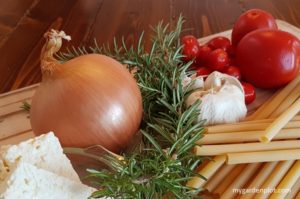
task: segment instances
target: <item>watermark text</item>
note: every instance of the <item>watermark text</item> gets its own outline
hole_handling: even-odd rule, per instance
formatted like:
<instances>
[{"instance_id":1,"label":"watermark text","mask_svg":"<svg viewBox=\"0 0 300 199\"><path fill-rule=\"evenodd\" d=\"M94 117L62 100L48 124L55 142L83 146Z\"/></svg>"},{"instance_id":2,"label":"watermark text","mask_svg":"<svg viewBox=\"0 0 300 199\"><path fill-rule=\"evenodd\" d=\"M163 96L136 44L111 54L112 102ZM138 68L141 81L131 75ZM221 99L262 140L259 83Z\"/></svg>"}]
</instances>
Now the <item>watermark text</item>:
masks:
<instances>
[{"instance_id":1,"label":"watermark text","mask_svg":"<svg viewBox=\"0 0 300 199\"><path fill-rule=\"evenodd\" d=\"M261 189L259 188L248 188L242 189L244 188L239 189L233 188L232 191L233 193L237 193L241 195L247 194L260 193L266 194L277 193L288 193L292 191L289 189L284 189L268 188Z\"/></svg>"}]
</instances>

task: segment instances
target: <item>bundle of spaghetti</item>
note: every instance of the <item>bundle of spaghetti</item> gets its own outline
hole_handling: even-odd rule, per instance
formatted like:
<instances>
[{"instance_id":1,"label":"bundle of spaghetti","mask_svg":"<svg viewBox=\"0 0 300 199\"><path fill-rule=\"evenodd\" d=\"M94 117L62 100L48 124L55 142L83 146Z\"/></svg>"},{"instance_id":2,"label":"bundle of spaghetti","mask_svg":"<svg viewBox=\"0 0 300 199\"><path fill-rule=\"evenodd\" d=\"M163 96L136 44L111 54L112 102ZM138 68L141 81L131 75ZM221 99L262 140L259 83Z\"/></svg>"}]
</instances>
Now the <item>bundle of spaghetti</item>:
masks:
<instances>
[{"instance_id":1,"label":"bundle of spaghetti","mask_svg":"<svg viewBox=\"0 0 300 199\"><path fill-rule=\"evenodd\" d=\"M269 176L272 173L276 166L278 162L272 162L268 163L263 163L263 165L259 172L257 174L252 180L247 187L249 189L257 189L257 187L261 187L264 182ZM253 193L248 193L244 194L239 198L243 199L251 199L254 195L255 193L251 192Z\"/></svg>"},{"instance_id":2,"label":"bundle of spaghetti","mask_svg":"<svg viewBox=\"0 0 300 199\"><path fill-rule=\"evenodd\" d=\"M271 197L269 198L274 199L278 199L285 198L285 197L288 193L287 189L288 190L291 190L292 188L300 177L300 160L299 160L294 163L294 164L290 169L286 175L284 177L276 188L277 190L281 190L280 191L272 193Z\"/></svg>"},{"instance_id":3,"label":"bundle of spaghetti","mask_svg":"<svg viewBox=\"0 0 300 199\"><path fill-rule=\"evenodd\" d=\"M196 142L199 145L224 144L238 143L253 142L257 141L257 137L263 136L264 132L262 131L242 131L240 132L219 133L207 134L205 134L204 137ZM280 130L278 134L272 139L274 140L292 140L299 139L300 137L300 126L299 128L295 128L285 129Z\"/></svg>"},{"instance_id":4,"label":"bundle of spaghetti","mask_svg":"<svg viewBox=\"0 0 300 199\"><path fill-rule=\"evenodd\" d=\"M272 151L281 151L289 149L294 153L299 151L295 150L300 148L299 141L300 135L300 120L298 113L300 110L300 75L271 98L272 100L268 101L263 105L264 109L259 109L253 115L259 116L259 120L250 120L236 124L229 124L207 127L203 138L196 143L202 146L195 146L195 153L198 155L207 156L222 155L227 154L228 159L227 162L234 163L229 159L244 156L244 162L239 161L235 163L250 163L262 161L262 156L274 154ZM269 157L270 161L278 161L287 160L287 158L283 156ZM262 118L261 114L267 112L269 118ZM294 154L293 157L298 158L300 154ZM257 160L252 159L257 155ZM277 103L280 107L274 107ZM264 144L273 140L270 144ZM248 162L247 156L251 157ZM279 112L278 110L282 110L284 112ZM257 117L251 117L255 119Z\"/></svg>"},{"instance_id":5,"label":"bundle of spaghetti","mask_svg":"<svg viewBox=\"0 0 300 199\"><path fill-rule=\"evenodd\" d=\"M267 190L276 188L282 179L286 174L293 164L295 162L292 160L288 161L285 161L279 162L273 171L264 182L260 187L258 187L259 189L264 190L264 191L256 193L254 197L255 198L265 199L269 198L269 197L271 193L270 191L265 191Z\"/></svg>"},{"instance_id":6,"label":"bundle of spaghetti","mask_svg":"<svg viewBox=\"0 0 300 199\"><path fill-rule=\"evenodd\" d=\"M222 195L229 186L229 185L233 183L235 179L237 179L242 173L247 166L249 164L240 164L238 165L234 165L234 167L230 173L229 172L228 176L223 179L222 180L211 192L212 192L220 196L221 195ZM209 179L208 182L212 181L216 181L215 180L214 176L213 178ZM224 165L224 168L228 167L230 165ZM223 170L222 170L217 173L222 173ZM229 176L231 177L228 177Z\"/></svg>"},{"instance_id":7,"label":"bundle of spaghetti","mask_svg":"<svg viewBox=\"0 0 300 199\"><path fill-rule=\"evenodd\" d=\"M271 114L273 118L277 116L272 114L275 110L275 108L281 110L285 110L284 107L288 107L291 105L285 102L284 102L287 98L291 98L290 95L292 93L300 93L299 91L300 87L300 76L298 76L286 86L282 89L280 90L268 100L255 112L253 114L246 118L246 120L262 119L269 118L270 118ZM289 101L290 103L290 100L286 100Z\"/></svg>"},{"instance_id":8,"label":"bundle of spaghetti","mask_svg":"<svg viewBox=\"0 0 300 199\"><path fill-rule=\"evenodd\" d=\"M203 138L196 143L202 146L195 146L195 153L202 156L222 156L226 155L226 164L222 164L218 169L211 173L207 180L198 184L197 188L203 187L209 191L220 195L221 198L235 198L236 194L232 189L246 188L250 188L262 189L271 187L300 188L300 179L291 176L300 176L300 172L297 166L289 176L288 172L295 160L300 159L300 122L300 116L296 114L300 111L300 75L284 88L278 91L258 109L244 121L239 123L219 125L206 127L205 133ZM261 193L256 193L257 198L268 198L270 194ZM252 198L255 193L240 195L240 198ZM266 144L258 141L271 142ZM197 180L188 185L196 184ZM272 197L277 198L278 197L273 194ZM297 192L292 195L297 195ZM281 194L279 197L283 198Z\"/></svg>"},{"instance_id":9,"label":"bundle of spaghetti","mask_svg":"<svg viewBox=\"0 0 300 199\"><path fill-rule=\"evenodd\" d=\"M205 185L204 188L209 191L212 192L228 175L232 176L232 172L235 167L235 165L223 165L217 173L213 176L213 180L209 180Z\"/></svg>"},{"instance_id":10,"label":"bundle of spaghetti","mask_svg":"<svg viewBox=\"0 0 300 199\"><path fill-rule=\"evenodd\" d=\"M299 98L277 118L265 129L264 134L264 135L260 137L260 141L266 143L270 142L277 133L294 117L300 110L300 98ZM296 94L300 96L300 92Z\"/></svg>"},{"instance_id":11,"label":"bundle of spaghetti","mask_svg":"<svg viewBox=\"0 0 300 199\"><path fill-rule=\"evenodd\" d=\"M300 159L300 147L296 145L290 148L292 150L270 151L248 152L249 156L245 155L248 153L228 154L227 163L233 163L232 161L233 159L231 155L235 156L236 163L238 164L242 163L261 162L268 162L264 163L264 167L258 172L254 179L250 182L248 186L244 187L250 190L254 188L258 190L267 190L271 187L272 188L276 188L276 190L285 188L286 190L292 188L296 182L300 171L295 168L291 175L286 174L294 162L295 159ZM293 93L274 111L270 114L269 118L279 117L276 119L274 119L273 123L277 124L281 117L285 119L285 123L281 123L280 129L277 127L277 132L282 131L278 134L275 134L275 140L282 139L296 139L300 137L294 136L289 133L293 132L294 135L299 134L299 129L282 130L282 127L286 125L293 117L297 120L295 115L299 112L299 108L295 108L295 103L297 107L297 105L294 101L298 102L300 94L298 90L300 86L296 85L297 91L294 90ZM271 193L265 192L260 192L255 194L255 198L268 198ZM284 198L287 192L280 192L285 194L276 195L272 194L272 197L277 198ZM244 194L239 198L252 198L254 194ZM284 133L290 134L285 137L281 135ZM255 133L261 137L259 134L263 134L266 132L262 131L262 133ZM256 139L252 137L252 140L242 140L245 141L252 141ZM277 163L277 161L281 160L289 160ZM276 111L277 110L282 110L283 113ZM288 112L288 116L282 117L283 114L287 115ZM225 191L233 191L230 188ZM227 197L230 198L233 196L232 194ZM238 178L244 175L243 172ZM279 182L283 185L280 188ZM271 107L268 111L272 112ZM272 100L268 102L268 103L272 103ZM270 124L266 129L270 128ZM284 142L289 143L289 140ZM285 112L283 110L287 109ZM277 167L274 169L275 165ZM285 148L286 146L281 147ZM291 115L291 111L293 112ZM280 93L276 94L279 95ZM286 107L291 106L288 108Z\"/></svg>"},{"instance_id":12,"label":"bundle of spaghetti","mask_svg":"<svg viewBox=\"0 0 300 199\"><path fill-rule=\"evenodd\" d=\"M226 189L219 198L224 199L235 198L238 193L233 191L235 189L241 189L249 180L255 173L257 170L261 165L261 163L256 163L252 164L249 164L242 170L241 175L238 176Z\"/></svg>"},{"instance_id":13,"label":"bundle of spaghetti","mask_svg":"<svg viewBox=\"0 0 300 199\"><path fill-rule=\"evenodd\" d=\"M275 119L268 119L264 120L256 120L230 124L219 125L207 127L205 129L205 135L216 134L223 134L233 132L244 132L259 131L263 132L267 127L271 125L274 120ZM283 125L283 129L300 128L300 116L296 115L298 116L293 117L284 127Z\"/></svg>"},{"instance_id":14,"label":"bundle of spaghetti","mask_svg":"<svg viewBox=\"0 0 300 199\"><path fill-rule=\"evenodd\" d=\"M300 150L300 140L285 140L283 141L275 141L271 142L268 144L256 142L248 143L223 144L208 145L196 146L194 150L195 154L199 155L200 156L209 156L222 155L247 152L256 152L259 154L264 151L272 151L279 150L292 149L296 149ZM278 157L274 157L279 159L281 158L279 155ZM247 163L251 163L249 162L244 162ZM300 158L300 153L299 156Z\"/></svg>"},{"instance_id":15,"label":"bundle of spaghetti","mask_svg":"<svg viewBox=\"0 0 300 199\"><path fill-rule=\"evenodd\" d=\"M286 199L289 199L300 198L300 179L299 177L297 181L288 193L286 197ZM296 196L299 192L299 196L297 198Z\"/></svg>"},{"instance_id":16,"label":"bundle of spaghetti","mask_svg":"<svg viewBox=\"0 0 300 199\"><path fill-rule=\"evenodd\" d=\"M224 156L216 156L216 157L201 169L197 173L203 177L194 176L191 180L188 181L187 186L194 188L198 188L203 186L206 182L206 179L208 179L213 176L214 173L225 163L226 159L226 157Z\"/></svg>"}]
</instances>

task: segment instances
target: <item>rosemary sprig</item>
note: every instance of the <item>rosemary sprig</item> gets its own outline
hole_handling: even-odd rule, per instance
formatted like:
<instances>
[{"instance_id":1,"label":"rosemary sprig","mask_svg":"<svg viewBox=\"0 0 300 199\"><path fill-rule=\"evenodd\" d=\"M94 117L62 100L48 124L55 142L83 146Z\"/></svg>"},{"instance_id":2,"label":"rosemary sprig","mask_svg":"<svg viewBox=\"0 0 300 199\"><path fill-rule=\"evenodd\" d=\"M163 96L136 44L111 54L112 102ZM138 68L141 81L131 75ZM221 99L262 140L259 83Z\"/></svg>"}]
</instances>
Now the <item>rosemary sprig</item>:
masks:
<instances>
[{"instance_id":1,"label":"rosemary sprig","mask_svg":"<svg viewBox=\"0 0 300 199\"><path fill-rule=\"evenodd\" d=\"M182 56L180 42L180 35L182 31L183 18L180 16L177 24L174 30L169 30L169 26L160 22L154 30L154 35L152 41L152 47L148 53L143 46L143 33L140 37L136 47L133 46L127 47L123 38L120 47L115 39L112 49L109 45L99 47L96 41L94 47L89 48L90 52L105 54L116 59L128 67L129 70L137 70L135 77L142 92L144 113L141 128L142 138L143 144L135 151L129 154L122 154L125 159L121 159L109 154L103 157L109 164L110 171L104 169L100 171L89 169L90 176L96 179L96 183L99 189L90 198L108 197L119 198L139 199L166 198L196 198L198 191L184 185L191 176L197 175L194 171L203 158L193 154L192 149L197 141L202 137L203 123L196 123L199 112L198 108L200 101L189 107L185 107L185 99L189 94L187 90L183 89L180 76L189 67L190 63L186 64L181 61ZM81 47L58 55L61 61L66 61L80 55L89 53L85 48Z\"/></svg>"}]
</instances>

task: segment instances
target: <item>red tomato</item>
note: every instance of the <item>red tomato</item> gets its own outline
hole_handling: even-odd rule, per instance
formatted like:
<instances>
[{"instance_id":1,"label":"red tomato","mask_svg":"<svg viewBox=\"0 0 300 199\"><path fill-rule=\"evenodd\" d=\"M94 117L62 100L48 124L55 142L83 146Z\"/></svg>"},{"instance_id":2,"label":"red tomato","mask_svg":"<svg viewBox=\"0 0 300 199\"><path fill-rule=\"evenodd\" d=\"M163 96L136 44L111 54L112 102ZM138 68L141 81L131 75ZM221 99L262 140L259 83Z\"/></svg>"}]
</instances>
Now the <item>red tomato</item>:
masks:
<instances>
[{"instance_id":1,"label":"red tomato","mask_svg":"<svg viewBox=\"0 0 300 199\"><path fill-rule=\"evenodd\" d=\"M252 103L255 100L256 96L255 88L250 84L245 82L240 83L242 84L244 90L245 96L245 103L248 104Z\"/></svg>"},{"instance_id":2,"label":"red tomato","mask_svg":"<svg viewBox=\"0 0 300 199\"><path fill-rule=\"evenodd\" d=\"M239 43L236 53L237 63L240 68L242 76L246 81L260 88L277 88L286 84L296 77L299 71L300 65L300 41L296 37L289 33L280 30L265 29L254 31L246 35Z\"/></svg>"},{"instance_id":3,"label":"red tomato","mask_svg":"<svg viewBox=\"0 0 300 199\"><path fill-rule=\"evenodd\" d=\"M214 50L220 48L227 52L229 50L230 46L231 46L230 41L229 39L225 37L219 36L220 37L216 37L210 40L207 44L212 50Z\"/></svg>"},{"instance_id":4,"label":"red tomato","mask_svg":"<svg viewBox=\"0 0 300 199\"><path fill-rule=\"evenodd\" d=\"M233 46L237 46L237 45L242 38L248 33L254 30L259 29L268 28L273 29L277 29L277 25L275 20L271 14L265 11L258 9L252 9L247 11L240 16L235 23L233 28L231 41Z\"/></svg>"},{"instance_id":5,"label":"red tomato","mask_svg":"<svg viewBox=\"0 0 300 199\"><path fill-rule=\"evenodd\" d=\"M228 54L222 49L217 49L215 50L214 50L208 55L207 60L207 66L210 70L215 71L221 71L225 69L225 65L226 67L229 63L229 61Z\"/></svg>"},{"instance_id":6,"label":"red tomato","mask_svg":"<svg viewBox=\"0 0 300 199\"><path fill-rule=\"evenodd\" d=\"M198 42L196 38L197 37L195 37L191 35L186 35L188 36L184 36L182 39L183 50L182 53L185 57L184 58L185 61L191 61L198 57L198 55L200 47Z\"/></svg>"},{"instance_id":7,"label":"red tomato","mask_svg":"<svg viewBox=\"0 0 300 199\"><path fill-rule=\"evenodd\" d=\"M202 65L206 65L208 55L210 54L212 50L209 46L205 45L202 46L201 45L199 51L198 56L196 62L197 64Z\"/></svg>"},{"instance_id":8,"label":"red tomato","mask_svg":"<svg viewBox=\"0 0 300 199\"><path fill-rule=\"evenodd\" d=\"M196 75L199 76L206 76L210 74L211 72L208 68L204 67L199 67L196 72Z\"/></svg>"},{"instance_id":9,"label":"red tomato","mask_svg":"<svg viewBox=\"0 0 300 199\"><path fill-rule=\"evenodd\" d=\"M224 71L224 73L225 73L227 74L235 77L239 80L241 80L241 73L239 68L235 66L231 66L227 67Z\"/></svg>"}]
</instances>

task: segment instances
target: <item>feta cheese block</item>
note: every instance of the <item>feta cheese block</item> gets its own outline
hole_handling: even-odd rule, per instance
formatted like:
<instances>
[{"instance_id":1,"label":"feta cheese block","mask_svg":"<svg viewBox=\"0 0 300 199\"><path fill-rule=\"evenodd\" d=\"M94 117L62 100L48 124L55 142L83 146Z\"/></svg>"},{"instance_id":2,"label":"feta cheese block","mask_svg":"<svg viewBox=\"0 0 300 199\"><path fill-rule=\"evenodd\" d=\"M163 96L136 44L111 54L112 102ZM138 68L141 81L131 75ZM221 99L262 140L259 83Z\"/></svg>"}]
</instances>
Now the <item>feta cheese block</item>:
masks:
<instances>
[{"instance_id":1,"label":"feta cheese block","mask_svg":"<svg viewBox=\"0 0 300 199\"><path fill-rule=\"evenodd\" d=\"M36 167L28 163L24 162L19 162L9 168L9 172L6 172L4 178L0 183L0 199L87 199L95 190L95 189L82 184L61 176L59 176L51 172Z\"/></svg>"},{"instance_id":2,"label":"feta cheese block","mask_svg":"<svg viewBox=\"0 0 300 199\"><path fill-rule=\"evenodd\" d=\"M63 152L63 150L57 137L54 136L53 132L49 132L51 133L44 134L40 136L20 143L16 145L6 145L0 147L0 158L4 163L5 166L9 167L18 161L30 163L38 168L43 168L41 169L47 170L56 174L70 179L75 181L80 182L79 176L78 175L73 168L71 162Z\"/></svg>"}]
</instances>

